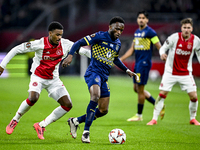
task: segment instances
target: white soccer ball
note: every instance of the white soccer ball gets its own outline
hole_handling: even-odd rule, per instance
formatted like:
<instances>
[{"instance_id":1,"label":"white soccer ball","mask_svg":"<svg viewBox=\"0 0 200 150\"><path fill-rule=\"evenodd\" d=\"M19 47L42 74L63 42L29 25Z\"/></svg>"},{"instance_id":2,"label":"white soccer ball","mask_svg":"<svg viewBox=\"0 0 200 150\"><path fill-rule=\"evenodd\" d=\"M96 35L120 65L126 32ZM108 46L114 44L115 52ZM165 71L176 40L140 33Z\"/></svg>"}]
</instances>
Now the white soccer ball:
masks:
<instances>
[{"instance_id":1,"label":"white soccer ball","mask_svg":"<svg viewBox=\"0 0 200 150\"><path fill-rule=\"evenodd\" d=\"M110 143L113 144L121 144L125 143L126 139L126 135L124 131L120 129L115 129L111 130L108 136L109 138Z\"/></svg>"}]
</instances>

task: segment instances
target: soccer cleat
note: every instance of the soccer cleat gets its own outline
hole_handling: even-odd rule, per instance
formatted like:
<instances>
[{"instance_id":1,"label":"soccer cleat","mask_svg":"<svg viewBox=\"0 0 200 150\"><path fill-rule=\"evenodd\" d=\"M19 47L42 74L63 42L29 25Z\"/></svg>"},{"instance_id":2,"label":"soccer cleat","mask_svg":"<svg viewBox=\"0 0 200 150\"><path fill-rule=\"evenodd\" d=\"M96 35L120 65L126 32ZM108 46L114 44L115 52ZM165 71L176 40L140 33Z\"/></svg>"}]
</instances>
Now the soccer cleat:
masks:
<instances>
[{"instance_id":1,"label":"soccer cleat","mask_svg":"<svg viewBox=\"0 0 200 150\"><path fill-rule=\"evenodd\" d=\"M14 129L18 123L17 121L12 119L9 124L8 126L7 124L6 131L7 134L13 134L11 133L15 130Z\"/></svg>"},{"instance_id":2,"label":"soccer cleat","mask_svg":"<svg viewBox=\"0 0 200 150\"><path fill-rule=\"evenodd\" d=\"M157 124L157 121L154 119L151 120L151 121L146 124L149 125L153 125Z\"/></svg>"},{"instance_id":3,"label":"soccer cleat","mask_svg":"<svg viewBox=\"0 0 200 150\"><path fill-rule=\"evenodd\" d=\"M164 118L165 112L165 104L160 112L160 116L161 120Z\"/></svg>"},{"instance_id":4,"label":"soccer cleat","mask_svg":"<svg viewBox=\"0 0 200 150\"><path fill-rule=\"evenodd\" d=\"M43 140L45 138L43 136L44 132L45 130L46 132L45 127L40 127L39 123L35 123L33 126L37 133L38 137L38 138Z\"/></svg>"},{"instance_id":5,"label":"soccer cleat","mask_svg":"<svg viewBox=\"0 0 200 150\"><path fill-rule=\"evenodd\" d=\"M190 124L196 125L200 125L200 124L196 119L192 119L191 121L190 119Z\"/></svg>"},{"instance_id":6,"label":"soccer cleat","mask_svg":"<svg viewBox=\"0 0 200 150\"><path fill-rule=\"evenodd\" d=\"M83 134L81 140L83 143L90 143L89 133L90 135L89 131L87 132L83 132Z\"/></svg>"},{"instance_id":7,"label":"soccer cleat","mask_svg":"<svg viewBox=\"0 0 200 150\"><path fill-rule=\"evenodd\" d=\"M76 133L78 126L77 124L76 126L73 120L75 118L69 118L67 122L68 122L68 124L70 127L70 134L73 136L71 137L75 139L77 136L77 131Z\"/></svg>"},{"instance_id":8,"label":"soccer cleat","mask_svg":"<svg viewBox=\"0 0 200 150\"><path fill-rule=\"evenodd\" d=\"M144 118L140 117L136 114L136 115L126 120L129 121L142 121L143 119Z\"/></svg>"}]
</instances>

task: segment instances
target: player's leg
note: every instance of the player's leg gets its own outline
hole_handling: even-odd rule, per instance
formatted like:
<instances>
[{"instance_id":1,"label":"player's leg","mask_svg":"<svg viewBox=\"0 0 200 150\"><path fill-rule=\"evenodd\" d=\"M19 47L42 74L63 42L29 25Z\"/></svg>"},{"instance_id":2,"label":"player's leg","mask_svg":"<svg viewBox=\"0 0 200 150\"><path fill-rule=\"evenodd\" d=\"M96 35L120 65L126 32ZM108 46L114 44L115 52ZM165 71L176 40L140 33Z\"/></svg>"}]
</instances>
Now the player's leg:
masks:
<instances>
[{"instance_id":1,"label":"player's leg","mask_svg":"<svg viewBox=\"0 0 200 150\"><path fill-rule=\"evenodd\" d=\"M144 90L145 99L149 102L154 105L155 104L155 100L152 96L148 91Z\"/></svg>"},{"instance_id":2,"label":"player's leg","mask_svg":"<svg viewBox=\"0 0 200 150\"><path fill-rule=\"evenodd\" d=\"M164 106L164 101L166 98L168 94L171 90L173 86L177 81L178 79L169 73L164 73L160 86L159 85L160 92L156 100L153 113L153 117L151 121L146 124L148 125L152 125L157 124L158 117L160 113Z\"/></svg>"},{"instance_id":3,"label":"player's leg","mask_svg":"<svg viewBox=\"0 0 200 150\"><path fill-rule=\"evenodd\" d=\"M142 113L144 105L145 98L144 89L144 85L134 84L134 90L137 91L138 97L137 113L136 115L126 120L129 121L140 121L144 120L142 118Z\"/></svg>"},{"instance_id":4,"label":"player's leg","mask_svg":"<svg viewBox=\"0 0 200 150\"><path fill-rule=\"evenodd\" d=\"M15 130L14 129L20 120L23 115L36 103L39 98L40 93L42 89L43 88L41 83L39 79L34 76L31 76L30 82L29 85L29 95L27 99L22 102L15 115L6 128L6 133L9 134L13 134L11 133Z\"/></svg>"},{"instance_id":5,"label":"player's leg","mask_svg":"<svg viewBox=\"0 0 200 150\"><path fill-rule=\"evenodd\" d=\"M95 110L98 104L98 101L100 97L100 86L97 84L95 84L91 86L89 92L90 90L90 103L88 105L86 112L86 117L84 129L83 134L81 139L83 143L90 143L89 134L90 134L89 130L90 132L90 126L91 126L94 119L95 114Z\"/></svg>"},{"instance_id":6,"label":"player's leg","mask_svg":"<svg viewBox=\"0 0 200 150\"><path fill-rule=\"evenodd\" d=\"M200 123L195 119L196 117L196 115L198 107L198 102L197 95L196 91L195 91L188 93L188 94L190 98L189 108L190 116L190 124L199 125L200 125Z\"/></svg>"},{"instance_id":7,"label":"player's leg","mask_svg":"<svg viewBox=\"0 0 200 150\"><path fill-rule=\"evenodd\" d=\"M37 133L39 139L44 139L43 135L45 130L45 127L52 123L56 121L63 116L68 112L69 112L72 107L72 104L70 96L68 92L64 86L63 85L62 81L58 78L47 82L47 86L46 90L48 91L49 95L49 97L51 97L55 100L61 105L57 107L57 108L53 110L51 114L48 116L42 121L34 124L34 127Z\"/></svg>"},{"instance_id":8,"label":"player's leg","mask_svg":"<svg viewBox=\"0 0 200 150\"><path fill-rule=\"evenodd\" d=\"M168 92L169 91L163 91L161 90L156 100L156 102L154 108L153 115L153 119L148 123L146 124L149 125L157 124L158 117L160 114L160 113L164 106L164 100L166 99Z\"/></svg>"},{"instance_id":9,"label":"player's leg","mask_svg":"<svg viewBox=\"0 0 200 150\"><path fill-rule=\"evenodd\" d=\"M195 119L198 107L198 101L196 89L197 89L195 82L195 81L192 75L187 75L189 76L184 76L180 77L179 83L182 90L186 90L189 96L190 100L189 104L190 120L190 124L199 125L200 125L200 123Z\"/></svg>"}]
</instances>

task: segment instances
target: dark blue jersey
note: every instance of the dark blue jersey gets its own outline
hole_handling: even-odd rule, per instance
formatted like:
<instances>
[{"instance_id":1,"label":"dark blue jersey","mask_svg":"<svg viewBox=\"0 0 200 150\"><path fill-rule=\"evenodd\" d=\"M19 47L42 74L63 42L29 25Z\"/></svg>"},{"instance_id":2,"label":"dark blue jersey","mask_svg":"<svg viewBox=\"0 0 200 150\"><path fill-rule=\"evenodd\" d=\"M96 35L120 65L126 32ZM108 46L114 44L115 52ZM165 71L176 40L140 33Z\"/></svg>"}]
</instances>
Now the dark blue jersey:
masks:
<instances>
[{"instance_id":1,"label":"dark blue jersey","mask_svg":"<svg viewBox=\"0 0 200 150\"><path fill-rule=\"evenodd\" d=\"M90 35L89 35L85 37L84 38L87 44L87 45L91 45L91 60L90 64L87 69L86 74L86 75L92 73L90 72L94 72L100 75L103 79L107 80L110 73L111 66L113 66L113 63L115 59L119 59L118 58L119 51L121 47L121 43L119 39L116 39L114 42L111 38L108 32L104 32L100 31L94 34Z\"/></svg>"},{"instance_id":2,"label":"dark blue jersey","mask_svg":"<svg viewBox=\"0 0 200 150\"><path fill-rule=\"evenodd\" d=\"M160 41L159 40L156 33L151 27L148 26L142 30L138 29L136 30L134 34L134 38L133 43L134 41L135 60L135 68L144 66L148 66L151 67L152 50L153 44L154 44Z\"/></svg>"}]
</instances>

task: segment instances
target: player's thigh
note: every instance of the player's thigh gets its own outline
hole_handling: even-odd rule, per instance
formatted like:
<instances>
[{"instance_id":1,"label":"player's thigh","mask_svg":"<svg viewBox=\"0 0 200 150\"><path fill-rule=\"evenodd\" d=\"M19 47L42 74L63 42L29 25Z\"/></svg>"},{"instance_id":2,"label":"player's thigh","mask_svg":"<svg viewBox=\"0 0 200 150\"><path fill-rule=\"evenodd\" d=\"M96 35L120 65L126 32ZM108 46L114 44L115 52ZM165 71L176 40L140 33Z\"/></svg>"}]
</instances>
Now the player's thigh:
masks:
<instances>
[{"instance_id":1,"label":"player's thigh","mask_svg":"<svg viewBox=\"0 0 200 150\"><path fill-rule=\"evenodd\" d=\"M71 103L71 99L69 94L67 90L63 84L63 82L58 78L56 79L54 79L50 81L48 87L46 89L49 95L50 98L51 96L54 100L58 101L61 97L66 96L67 96L67 97Z\"/></svg>"},{"instance_id":2,"label":"player's thigh","mask_svg":"<svg viewBox=\"0 0 200 150\"><path fill-rule=\"evenodd\" d=\"M167 73L165 72L163 75L159 88L159 90L166 91L171 91L171 90L175 83L176 84L178 82L178 78L177 77L172 75L173 74Z\"/></svg>"},{"instance_id":3,"label":"player's thigh","mask_svg":"<svg viewBox=\"0 0 200 150\"><path fill-rule=\"evenodd\" d=\"M31 75L30 79L29 88L28 92L30 93L32 91L37 92L39 95L44 87L44 83L43 85L44 81L45 83L44 79L41 78L35 75Z\"/></svg>"},{"instance_id":4,"label":"player's thigh","mask_svg":"<svg viewBox=\"0 0 200 150\"><path fill-rule=\"evenodd\" d=\"M186 93L195 92L196 92L197 87L196 86L194 79L192 75L187 75L189 76L180 76L179 78L179 82L181 89L181 90L186 91L188 92Z\"/></svg>"}]
</instances>

